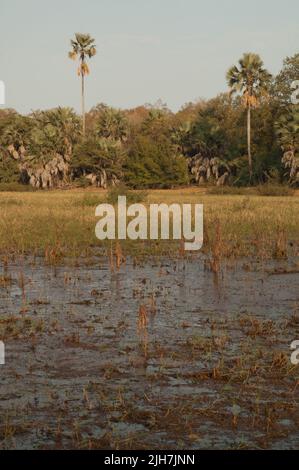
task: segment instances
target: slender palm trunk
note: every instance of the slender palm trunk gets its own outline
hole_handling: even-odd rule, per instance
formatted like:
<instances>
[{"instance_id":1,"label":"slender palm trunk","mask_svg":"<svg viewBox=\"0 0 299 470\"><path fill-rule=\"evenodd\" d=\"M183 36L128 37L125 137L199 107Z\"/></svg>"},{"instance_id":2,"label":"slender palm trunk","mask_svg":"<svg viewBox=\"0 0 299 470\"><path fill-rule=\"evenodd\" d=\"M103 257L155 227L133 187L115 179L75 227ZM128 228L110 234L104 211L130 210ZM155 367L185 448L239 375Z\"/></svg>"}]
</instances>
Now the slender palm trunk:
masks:
<instances>
[{"instance_id":1,"label":"slender palm trunk","mask_svg":"<svg viewBox=\"0 0 299 470\"><path fill-rule=\"evenodd\" d=\"M82 124L83 136L85 136L85 88L84 77L84 73L81 73L81 95L82 113Z\"/></svg>"},{"instance_id":2,"label":"slender palm trunk","mask_svg":"<svg viewBox=\"0 0 299 470\"><path fill-rule=\"evenodd\" d=\"M252 181L253 171L252 161L251 146L251 108L250 103L247 110L247 139L248 153L249 173L250 178L250 182Z\"/></svg>"}]
</instances>

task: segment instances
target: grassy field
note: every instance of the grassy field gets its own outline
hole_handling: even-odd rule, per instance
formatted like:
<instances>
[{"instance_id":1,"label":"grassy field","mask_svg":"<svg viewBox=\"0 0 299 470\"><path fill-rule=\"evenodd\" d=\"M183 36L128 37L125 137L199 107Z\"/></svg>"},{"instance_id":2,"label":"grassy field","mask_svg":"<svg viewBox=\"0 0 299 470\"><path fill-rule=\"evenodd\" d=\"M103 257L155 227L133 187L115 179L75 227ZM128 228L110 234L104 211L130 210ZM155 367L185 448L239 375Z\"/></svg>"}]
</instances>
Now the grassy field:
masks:
<instances>
[{"instance_id":1,"label":"grassy field","mask_svg":"<svg viewBox=\"0 0 299 470\"><path fill-rule=\"evenodd\" d=\"M149 192L145 203L204 203L204 253L215 253L221 251L221 256L242 256L285 257L288 253L292 256L298 254L299 228L299 194L288 197L264 197L257 195L210 195L205 189L190 188L175 190L157 190ZM79 190L15 193L6 192L0 193L1 222L0 227L0 253L5 254L31 254L44 255L56 262L67 256L92 255L95 248L111 248L110 243L103 243L96 239L94 232L96 222L95 207L106 200L106 190ZM180 250L180 242L128 242L122 242L121 248L125 254L178 254Z\"/></svg>"}]
</instances>

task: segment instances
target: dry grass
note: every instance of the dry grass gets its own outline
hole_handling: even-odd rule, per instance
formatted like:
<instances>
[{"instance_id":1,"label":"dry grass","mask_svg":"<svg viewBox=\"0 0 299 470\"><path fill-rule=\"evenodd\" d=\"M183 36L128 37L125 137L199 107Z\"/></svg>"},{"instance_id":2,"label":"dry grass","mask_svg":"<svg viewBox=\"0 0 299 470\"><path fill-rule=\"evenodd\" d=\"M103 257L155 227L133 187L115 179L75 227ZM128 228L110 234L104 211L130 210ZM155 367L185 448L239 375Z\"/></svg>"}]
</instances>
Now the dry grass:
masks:
<instances>
[{"instance_id":1,"label":"dry grass","mask_svg":"<svg viewBox=\"0 0 299 470\"><path fill-rule=\"evenodd\" d=\"M62 191L23 193L0 193L1 216L0 227L0 253L23 254L36 254L44 256L49 263L56 264L65 256L91 255L95 253L94 248L105 248L109 254L112 245L98 241L94 232L96 221L94 213L97 204L105 201L106 192L102 190L72 190ZM219 244L217 240L217 231L221 230L223 244L221 248L223 255L239 256L256 254L274 256L285 255L285 248L291 244L297 255L299 235L299 198L297 193L292 197L273 197L232 195L209 195L206 190L197 188L151 191L148 196L147 203L204 203L205 235L204 251L212 253L215 241ZM180 242L134 242L128 241L116 247L116 265L123 257L122 249L128 254L180 254Z\"/></svg>"}]
</instances>

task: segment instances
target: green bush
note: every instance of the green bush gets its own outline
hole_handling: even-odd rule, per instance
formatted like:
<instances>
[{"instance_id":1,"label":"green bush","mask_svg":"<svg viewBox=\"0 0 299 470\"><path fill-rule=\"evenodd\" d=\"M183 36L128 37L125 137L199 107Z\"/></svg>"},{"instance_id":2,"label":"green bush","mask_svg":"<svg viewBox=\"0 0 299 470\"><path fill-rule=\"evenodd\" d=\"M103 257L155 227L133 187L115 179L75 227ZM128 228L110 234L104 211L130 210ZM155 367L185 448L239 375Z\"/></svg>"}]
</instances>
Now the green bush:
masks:
<instances>
[{"instance_id":1,"label":"green bush","mask_svg":"<svg viewBox=\"0 0 299 470\"><path fill-rule=\"evenodd\" d=\"M86 188L90 186L90 182L88 180L85 176L81 176L77 178L74 181L75 186L81 188Z\"/></svg>"},{"instance_id":2,"label":"green bush","mask_svg":"<svg viewBox=\"0 0 299 470\"><path fill-rule=\"evenodd\" d=\"M109 180L110 175L116 175L119 179L122 175L122 166L124 158L124 151L118 142L111 141L108 139L99 139L91 136L83 142L75 146L71 164L72 171L75 178L82 182L82 176L89 173L99 174L103 170L105 170Z\"/></svg>"},{"instance_id":3,"label":"green bush","mask_svg":"<svg viewBox=\"0 0 299 470\"><path fill-rule=\"evenodd\" d=\"M185 185L189 182L186 159L178 155L173 147L167 139L163 139L156 141L149 137L142 136L135 139L129 152L125 166L125 179L127 184L133 188L172 188L181 185Z\"/></svg>"}]
</instances>

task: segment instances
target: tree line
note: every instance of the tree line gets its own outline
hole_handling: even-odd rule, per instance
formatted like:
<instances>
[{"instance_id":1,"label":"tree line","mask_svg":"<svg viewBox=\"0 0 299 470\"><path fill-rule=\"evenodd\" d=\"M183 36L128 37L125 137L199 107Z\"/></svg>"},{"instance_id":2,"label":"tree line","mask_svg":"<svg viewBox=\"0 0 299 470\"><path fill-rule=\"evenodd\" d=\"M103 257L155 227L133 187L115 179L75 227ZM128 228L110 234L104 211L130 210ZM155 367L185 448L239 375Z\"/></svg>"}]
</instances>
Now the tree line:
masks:
<instances>
[{"instance_id":1,"label":"tree line","mask_svg":"<svg viewBox=\"0 0 299 470\"><path fill-rule=\"evenodd\" d=\"M79 62L77 72L81 81L82 112L80 116L71 108L58 108L44 111L38 110L24 116L11 109L0 110L0 184L21 183L44 189L59 187L96 185L104 188L117 185L121 182L132 188L168 188L191 184L206 184L243 186L260 184L273 181L299 187L299 105L291 103L292 83L299 79L299 53L284 59L282 70L277 76L272 76L266 69L258 54L247 53L226 73L227 92L210 99L185 104L178 112L174 113L160 100L152 105L147 104L128 110L116 109L102 103L85 112L85 79L89 71L88 61L96 55L96 47L93 37L77 33L71 43L70 58Z\"/></svg>"}]
</instances>

